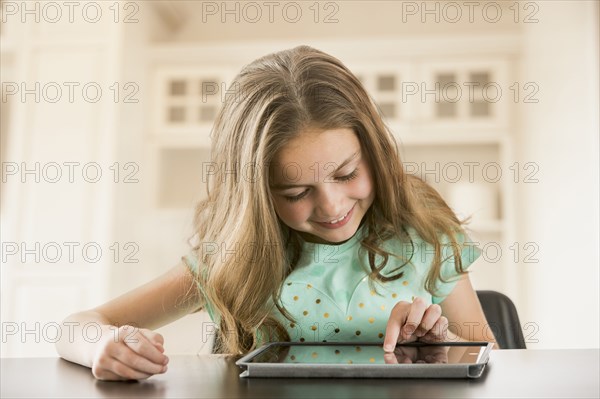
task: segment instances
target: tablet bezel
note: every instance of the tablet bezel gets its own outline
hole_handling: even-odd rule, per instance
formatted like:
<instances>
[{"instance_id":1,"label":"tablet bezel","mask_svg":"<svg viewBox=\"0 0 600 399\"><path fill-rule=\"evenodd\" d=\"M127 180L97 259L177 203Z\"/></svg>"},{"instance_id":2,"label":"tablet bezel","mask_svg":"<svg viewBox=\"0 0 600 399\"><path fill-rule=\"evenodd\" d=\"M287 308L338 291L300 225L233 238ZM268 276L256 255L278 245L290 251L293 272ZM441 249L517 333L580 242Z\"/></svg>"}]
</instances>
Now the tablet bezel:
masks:
<instances>
[{"instance_id":1,"label":"tablet bezel","mask_svg":"<svg viewBox=\"0 0 600 399\"><path fill-rule=\"evenodd\" d=\"M477 362L473 363L461 363L449 364L445 363L405 364L367 364L363 363L351 364L325 364L265 362L251 362L252 359L273 346L379 346L383 343L367 342L345 342L276 342L268 343L254 350L238 360L235 364L246 370L239 377L355 377L359 378L364 377L356 374L363 369L365 378L388 378L399 377L422 378L477 378L481 376L487 363L494 344L489 342L445 342L433 343L415 342L403 344L397 346L479 346L485 348ZM281 371L285 368L289 373Z\"/></svg>"}]
</instances>

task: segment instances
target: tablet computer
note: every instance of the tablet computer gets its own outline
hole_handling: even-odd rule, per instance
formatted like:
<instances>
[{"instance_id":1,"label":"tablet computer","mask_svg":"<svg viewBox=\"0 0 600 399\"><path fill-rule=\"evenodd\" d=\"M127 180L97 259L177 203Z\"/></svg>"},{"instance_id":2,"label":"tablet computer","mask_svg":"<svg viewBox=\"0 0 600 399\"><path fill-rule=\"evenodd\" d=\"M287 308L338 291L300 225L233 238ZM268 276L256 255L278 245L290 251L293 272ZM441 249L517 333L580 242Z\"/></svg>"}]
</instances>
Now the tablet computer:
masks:
<instances>
[{"instance_id":1,"label":"tablet computer","mask_svg":"<svg viewBox=\"0 0 600 399\"><path fill-rule=\"evenodd\" d=\"M238 360L236 364L244 370L239 377L271 377L288 378L292 377L333 378L477 378L481 376L489 359L493 343L483 342L447 342L431 344L416 342L397 345L394 352L387 353L383 350L382 343L364 342L313 342L309 343L283 342L272 342L260 347Z\"/></svg>"}]
</instances>

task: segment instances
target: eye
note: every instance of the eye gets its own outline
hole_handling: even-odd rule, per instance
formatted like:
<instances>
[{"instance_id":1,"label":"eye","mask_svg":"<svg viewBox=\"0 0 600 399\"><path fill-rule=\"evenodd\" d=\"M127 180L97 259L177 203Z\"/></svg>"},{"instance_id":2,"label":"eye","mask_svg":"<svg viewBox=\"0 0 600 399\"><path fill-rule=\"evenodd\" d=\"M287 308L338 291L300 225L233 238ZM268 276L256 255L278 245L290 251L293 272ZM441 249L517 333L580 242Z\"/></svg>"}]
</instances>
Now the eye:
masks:
<instances>
[{"instance_id":1,"label":"eye","mask_svg":"<svg viewBox=\"0 0 600 399\"><path fill-rule=\"evenodd\" d=\"M352 180L356 178L358 174L358 168L354 170L354 171L347 175L334 178L339 182L345 183ZM308 189L298 195L294 196L284 196L285 199L290 202L295 202L300 200L305 197L308 193Z\"/></svg>"},{"instance_id":2,"label":"eye","mask_svg":"<svg viewBox=\"0 0 600 399\"><path fill-rule=\"evenodd\" d=\"M341 182L347 182L357 177L358 171L358 169L355 169L354 171L349 174L345 176L338 177L337 180Z\"/></svg>"},{"instance_id":3,"label":"eye","mask_svg":"<svg viewBox=\"0 0 600 399\"><path fill-rule=\"evenodd\" d=\"M295 202L300 200L306 196L308 192L308 190L306 190L304 191L298 195L294 196L287 196L283 197L288 201L291 202Z\"/></svg>"}]
</instances>

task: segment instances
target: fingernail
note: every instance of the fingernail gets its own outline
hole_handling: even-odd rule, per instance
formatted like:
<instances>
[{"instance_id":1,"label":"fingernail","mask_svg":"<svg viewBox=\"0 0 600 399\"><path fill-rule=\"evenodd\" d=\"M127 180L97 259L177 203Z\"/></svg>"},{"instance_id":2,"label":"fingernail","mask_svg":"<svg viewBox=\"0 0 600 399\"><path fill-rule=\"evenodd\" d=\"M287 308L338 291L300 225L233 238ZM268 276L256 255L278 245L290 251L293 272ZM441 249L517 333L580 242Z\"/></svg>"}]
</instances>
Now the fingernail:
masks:
<instances>
[{"instance_id":1,"label":"fingernail","mask_svg":"<svg viewBox=\"0 0 600 399\"><path fill-rule=\"evenodd\" d=\"M165 365L162 369L162 371L163 373L167 371L168 367Z\"/></svg>"},{"instance_id":2,"label":"fingernail","mask_svg":"<svg viewBox=\"0 0 600 399\"><path fill-rule=\"evenodd\" d=\"M387 344L387 345L384 346L384 350L389 352L393 350L392 345Z\"/></svg>"},{"instance_id":3,"label":"fingernail","mask_svg":"<svg viewBox=\"0 0 600 399\"><path fill-rule=\"evenodd\" d=\"M165 358L165 360L163 362L164 365L168 364L169 360L169 358Z\"/></svg>"}]
</instances>

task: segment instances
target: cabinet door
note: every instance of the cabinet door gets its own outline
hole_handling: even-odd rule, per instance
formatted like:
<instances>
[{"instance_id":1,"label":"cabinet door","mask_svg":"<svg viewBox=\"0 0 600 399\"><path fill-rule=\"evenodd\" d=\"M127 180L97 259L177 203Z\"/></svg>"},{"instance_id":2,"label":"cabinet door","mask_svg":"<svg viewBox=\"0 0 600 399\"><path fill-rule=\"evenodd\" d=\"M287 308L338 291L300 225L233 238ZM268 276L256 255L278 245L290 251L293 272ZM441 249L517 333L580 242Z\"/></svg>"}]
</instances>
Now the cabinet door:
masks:
<instances>
[{"instance_id":1,"label":"cabinet door","mask_svg":"<svg viewBox=\"0 0 600 399\"><path fill-rule=\"evenodd\" d=\"M418 98L419 104L418 124L420 129L440 131L445 130L476 133L483 129L490 129L499 130L508 128L507 114L512 96L511 83L508 79L508 67L506 59L481 58L439 61L435 60L419 62L419 77L411 89L411 96Z\"/></svg>"},{"instance_id":2,"label":"cabinet door","mask_svg":"<svg viewBox=\"0 0 600 399\"><path fill-rule=\"evenodd\" d=\"M394 134L400 134L407 133L410 129L412 110L413 104L406 101L403 97L403 90L405 83L412 80L410 64L400 61L396 62L381 62L348 64L349 69L356 75L375 102L386 124L392 129Z\"/></svg>"},{"instance_id":3,"label":"cabinet door","mask_svg":"<svg viewBox=\"0 0 600 399\"><path fill-rule=\"evenodd\" d=\"M214 121L226 97L240 95L235 89L229 87L234 76L234 71L225 67L208 67L199 65L192 67L168 66L157 66L154 77L155 93L154 129L153 134L165 143L173 143L179 140L182 144L210 146L210 131Z\"/></svg>"}]
</instances>

